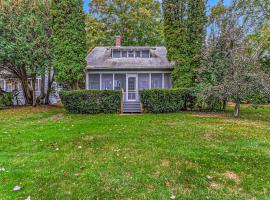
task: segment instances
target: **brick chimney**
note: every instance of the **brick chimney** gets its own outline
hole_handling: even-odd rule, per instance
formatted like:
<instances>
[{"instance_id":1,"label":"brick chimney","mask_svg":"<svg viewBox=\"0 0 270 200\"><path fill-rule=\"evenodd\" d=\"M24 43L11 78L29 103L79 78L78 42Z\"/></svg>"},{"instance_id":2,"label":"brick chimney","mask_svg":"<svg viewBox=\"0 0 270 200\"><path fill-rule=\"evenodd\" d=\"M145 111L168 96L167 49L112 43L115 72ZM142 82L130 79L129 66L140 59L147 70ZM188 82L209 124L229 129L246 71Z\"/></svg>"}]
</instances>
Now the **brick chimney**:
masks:
<instances>
[{"instance_id":1,"label":"brick chimney","mask_svg":"<svg viewBox=\"0 0 270 200\"><path fill-rule=\"evenodd\" d=\"M119 46L120 48L121 44L121 36L116 36L115 39L115 46Z\"/></svg>"}]
</instances>

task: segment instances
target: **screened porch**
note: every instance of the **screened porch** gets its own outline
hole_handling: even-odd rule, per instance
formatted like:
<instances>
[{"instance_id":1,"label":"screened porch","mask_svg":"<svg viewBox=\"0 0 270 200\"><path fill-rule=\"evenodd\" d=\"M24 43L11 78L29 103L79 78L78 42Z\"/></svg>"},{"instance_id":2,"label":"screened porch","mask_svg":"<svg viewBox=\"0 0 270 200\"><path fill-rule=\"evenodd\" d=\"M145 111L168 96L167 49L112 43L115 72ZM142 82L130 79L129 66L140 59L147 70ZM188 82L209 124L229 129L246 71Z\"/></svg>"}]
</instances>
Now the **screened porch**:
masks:
<instances>
[{"instance_id":1,"label":"screened porch","mask_svg":"<svg viewBox=\"0 0 270 200\"><path fill-rule=\"evenodd\" d=\"M171 72L149 73L121 73L117 72L113 73L96 73L92 72L87 74L87 82L86 89L91 90L123 90L125 93L125 101L139 101L139 91L144 89L163 88L171 88Z\"/></svg>"}]
</instances>

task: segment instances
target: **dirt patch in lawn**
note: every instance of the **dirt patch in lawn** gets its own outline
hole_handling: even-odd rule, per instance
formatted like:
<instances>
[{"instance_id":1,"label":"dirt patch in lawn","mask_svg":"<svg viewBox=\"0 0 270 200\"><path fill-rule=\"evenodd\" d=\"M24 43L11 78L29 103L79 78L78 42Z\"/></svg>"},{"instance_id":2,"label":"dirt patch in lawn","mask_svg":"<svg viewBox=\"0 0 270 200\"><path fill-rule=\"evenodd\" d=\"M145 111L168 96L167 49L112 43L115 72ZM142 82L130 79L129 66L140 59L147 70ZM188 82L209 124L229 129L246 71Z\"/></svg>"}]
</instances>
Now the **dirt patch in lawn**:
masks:
<instances>
[{"instance_id":1,"label":"dirt patch in lawn","mask_svg":"<svg viewBox=\"0 0 270 200\"><path fill-rule=\"evenodd\" d=\"M220 184L216 182L212 182L210 185L210 189L215 189L213 190L221 189L221 185Z\"/></svg>"},{"instance_id":2,"label":"dirt patch in lawn","mask_svg":"<svg viewBox=\"0 0 270 200\"><path fill-rule=\"evenodd\" d=\"M168 160L161 160L161 165L164 167L169 167L170 163L170 161Z\"/></svg>"},{"instance_id":3,"label":"dirt patch in lawn","mask_svg":"<svg viewBox=\"0 0 270 200\"><path fill-rule=\"evenodd\" d=\"M217 133L213 133L209 132L207 133L206 133L202 135L202 139L206 140L207 141L211 141L217 139L218 137Z\"/></svg>"},{"instance_id":4,"label":"dirt patch in lawn","mask_svg":"<svg viewBox=\"0 0 270 200\"><path fill-rule=\"evenodd\" d=\"M226 117L225 113L208 113L198 112L200 113L196 113L191 116L197 117L210 118L222 118Z\"/></svg>"},{"instance_id":5,"label":"dirt patch in lawn","mask_svg":"<svg viewBox=\"0 0 270 200\"><path fill-rule=\"evenodd\" d=\"M228 179L233 180L237 183L240 183L240 177L235 173L230 171L226 171L224 174Z\"/></svg>"},{"instance_id":6,"label":"dirt patch in lawn","mask_svg":"<svg viewBox=\"0 0 270 200\"><path fill-rule=\"evenodd\" d=\"M260 107L270 107L270 104L260 104L262 105L257 105Z\"/></svg>"},{"instance_id":7,"label":"dirt patch in lawn","mask_svg":"<svg viewBox=\"0 0 270 200\"><path fill-rule=\"evenodd\" d=\"M6 112L10 114L19 114L24 113L22 114L37 113L42 113L47 112L54 109L59 109L59 107L53 106L38 106L34 107L30 106L13 106L15 107L11 107L7 109L0 111L2 112Z\"/></svg>"},{"instance_id":8,"label":"dirt patch in lawn","mask_svg":"<svg viewBox=\"0 0 270 200\"><path fill-rule=\"evenodd\" d=\"M50 117L50 120L55 121L59 121L63 119L64 117L65 116L61 113L59 114L57 114Z\"/></svg>"}]
</instances>

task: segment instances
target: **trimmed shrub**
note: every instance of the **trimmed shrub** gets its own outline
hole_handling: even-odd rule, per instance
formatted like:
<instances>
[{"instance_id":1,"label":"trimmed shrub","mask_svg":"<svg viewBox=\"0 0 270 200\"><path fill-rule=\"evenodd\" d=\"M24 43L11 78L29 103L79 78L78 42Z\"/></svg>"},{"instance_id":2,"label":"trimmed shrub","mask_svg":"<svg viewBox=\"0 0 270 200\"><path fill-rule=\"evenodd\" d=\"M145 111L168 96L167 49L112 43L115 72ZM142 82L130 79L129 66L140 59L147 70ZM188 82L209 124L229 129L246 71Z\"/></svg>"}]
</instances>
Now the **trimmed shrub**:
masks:
<instances>
[{"instance_id":1,"label":"trimmed shrub","mask_svg":"<svg viewBox=\"0 0 270 200\"><path fill-rule=\"evenodd\" d=\"M104 91L92 90L75 90L73 91L62 91L60 94L61 99L64 106L67 111L73 113L89 114L106 113L119 113L121 108L121 91L103 90Z\"/></svg>"},{"instance_id":2,"label":"trimmed shrub","mask_svg":"<svg viewBox=\"0 0 270 200\"><path fill-rule=\"evenodd\" d=\"M9 92L1 92L0 90L0 109L3 108L7 107L8 106L12 106L13 104L12 99L13 101L13 94Z\"/></svg>"},{"instance_id":3,"label":"trimmed shrub","mask_svg":"<svg viewBox=\"0 0 270 200\"><path fill-rule=\"evenodd\" d=\"M191 109L194 105L194 96L193 98L191 89L148 89L146 90L140 91L140 96L144 111L144 112L151 113L158 113L177 112L182 110Z\"/></svg>"}]
</instances>

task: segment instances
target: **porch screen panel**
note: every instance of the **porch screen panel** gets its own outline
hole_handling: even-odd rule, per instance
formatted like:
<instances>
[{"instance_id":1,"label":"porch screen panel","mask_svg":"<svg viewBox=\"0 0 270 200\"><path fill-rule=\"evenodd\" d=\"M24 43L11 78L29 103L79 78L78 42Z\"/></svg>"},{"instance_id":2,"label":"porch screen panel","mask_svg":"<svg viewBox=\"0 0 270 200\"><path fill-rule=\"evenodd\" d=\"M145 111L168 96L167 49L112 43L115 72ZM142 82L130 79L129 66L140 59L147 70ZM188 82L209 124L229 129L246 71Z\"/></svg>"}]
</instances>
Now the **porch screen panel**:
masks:
<instances>
[{"instance_id":1,"label":"porch screen panel","mask_svg":"<svg viewBox=\"0 0 270 200\"><path fill-rule=\"evenodd\" d=\"M114 89L116 90L120 90L124 89L125 92L126 90L126 74L115 74L115 75L114 79L115 77Z\"/></svg>"},{"instance_id":2,"label":"porch screen panel","mask_svg":"<svg viewBox=\"0 0 270 200\"><path fill-rule=\"evenodd\" d=\"M171 74L169 73L165 73L164 76L164 88L171 88L172 86Z\"/></svg>"},{"instance_id":3,"label":"porch screen panel","mask_svg":"<svg viewBox=\"0 0 270 200\"><path fill-rule=\"evenodd\" d=\"M92 90L100 90L100 74L89 74L89 89Z\"/></svg>"},{"instance_id":4,"label":"porch screen panel","mask_svg":"<svg viewBox=\"0 0 270 200\"><path fill-rule=\"evenodd\" d=\"M160 73L155 73L151 74L151 88L162 88L162 74Z\"/></svg>"},{"instance_id":5,"label":"porch screen panel","mask_svg":"<svg viewBox=\"0 0 270 200\"><path fill-rule=\"evenodd\" d=\"M149 74L145 74L147 73L143 74L138 74L138 82L139 90L148 89L149 89L149 80L150 82L149 78Z\"/></svg>"},{"instance_id":6,"label":"porch screen panel","mask_svg":"<svg viewBox=\"0 0 270 200\"><path fill-rule=\"evenodd\" d=\"M102 90L113 90L113 74L102 74Z\"/></svg>"}]
</instances>

